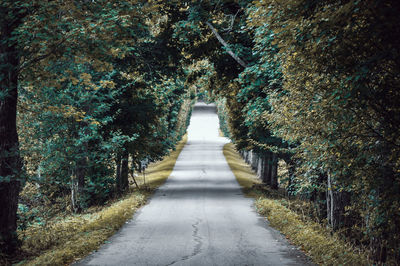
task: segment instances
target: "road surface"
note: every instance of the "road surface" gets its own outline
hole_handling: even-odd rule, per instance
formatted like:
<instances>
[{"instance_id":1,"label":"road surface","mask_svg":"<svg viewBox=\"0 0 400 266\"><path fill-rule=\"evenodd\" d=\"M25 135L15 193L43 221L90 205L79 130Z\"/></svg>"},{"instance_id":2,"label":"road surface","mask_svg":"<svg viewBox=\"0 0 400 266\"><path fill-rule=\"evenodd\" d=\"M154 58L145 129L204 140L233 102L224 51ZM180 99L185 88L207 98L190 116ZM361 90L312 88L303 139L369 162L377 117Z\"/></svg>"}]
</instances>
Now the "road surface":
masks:
<instances>
[{"instance_id":1,"label":"road surface","mask_svg":"<svg viewBox=\"0 0 400 266\"><path fill-rule=\"evenodd\" d=\"M292 246L277 232L269 227L266 221L255 212L252 199L244 197L238 184L225 159L222 150L228 140L218 136L218 118L215 112L215 106L197 103L194 109L188 132L188 142L179 156L173 171L167 182L158 189L148 204L138 211L130 221L99 250L75 265L265 265L306 265L308 261L305 256Z\"/></svg>"}]
</instances>

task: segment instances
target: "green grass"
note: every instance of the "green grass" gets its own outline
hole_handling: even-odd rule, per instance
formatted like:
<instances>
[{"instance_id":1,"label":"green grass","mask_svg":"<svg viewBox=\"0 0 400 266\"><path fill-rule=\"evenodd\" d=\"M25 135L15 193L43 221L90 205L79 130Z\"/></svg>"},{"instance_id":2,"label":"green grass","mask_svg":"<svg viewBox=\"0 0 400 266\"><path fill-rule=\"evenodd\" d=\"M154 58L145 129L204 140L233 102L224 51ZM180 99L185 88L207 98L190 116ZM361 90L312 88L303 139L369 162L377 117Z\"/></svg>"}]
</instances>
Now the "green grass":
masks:
<instances>
[{"instance_id":1,"label":"green grass","mask_svg":"<svg viewBox=\"0 0 400 266\"><path fill-rule=\"evenodd\" d=\"M130 219L137 209L144 205L154 189L164 183L171 173L177 159L187 140L186 135L181 142L177 145L176 150L171 152L170 155L163 160L149 165L148 169L146 169L146 188L134 190L123 198L99 210L89 213L78 215L73 215L58 221L50 222L44 226L36 227L31 227L23 232L24 242L23 240L22 252L30 258L20 262L18 265L66 265L84 257L94 250L98 249L104 242L118 230ZM143 180L143 176L138 176L138 183Z\"/></svg>"},{"instance_id":2,"label":"green grass","mask_svg":"<svg viewBox=\"0 0 400 266\"><path fill-rule=\"evenodd\" d=\"M265 193L267 190L260 189L260 182L253 171L243 160L237 152L233 144L230 143L225 145L223 151L229 165L239 183L242 187L246 195L255 198L255 206L259 214L267 218L271 226L283 233L290 242L299 247L316 263L322 265L370 265L366 254L357 250L322 225L304 217L289 209L284 203L287 199L280 200Z\"/></svg>"}]
</instances>

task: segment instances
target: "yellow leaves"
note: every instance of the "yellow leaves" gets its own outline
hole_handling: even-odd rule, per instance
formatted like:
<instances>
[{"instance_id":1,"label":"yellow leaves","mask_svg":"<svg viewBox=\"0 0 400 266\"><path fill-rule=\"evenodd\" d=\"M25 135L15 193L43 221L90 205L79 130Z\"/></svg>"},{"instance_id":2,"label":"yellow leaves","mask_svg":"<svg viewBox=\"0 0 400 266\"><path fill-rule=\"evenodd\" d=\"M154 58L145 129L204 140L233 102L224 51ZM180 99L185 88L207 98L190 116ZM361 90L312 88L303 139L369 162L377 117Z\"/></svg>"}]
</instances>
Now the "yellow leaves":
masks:
<instances>
[{"instance_id":1,"label":"yellow leaves","mask_svg":"<svg viewBox=\"0 0 400 266\"><path fill-rule=\"evenodd\" d=\"M76 121L82 121L85 116L86 112L78 110L76 107L69 105L62 105L60 106L49 106L45 109L48 111L57 114L59 114L66 118L72 118Z\"/></svg>"},{"instance_id":2,"label":"yellow leaves","mask_svg":"<svg viewBox=\"0 0 400 266\"><path fill-rule=\"evenodd\" d=\"M90 62L95 71L100 72L109 72L113 70L113 67L111 63L102 61L97 59L95 59Z\"/></svg>"},{"instance_id":3,"label":"yellow leaves","mask_svg":"<svg viewBox=\"0 0 400 266\"><path fill-rule=\"evenodd\" d=\"M91 85L93 83L91 82L92 76L90 74L86 73L82 73L81 75L80 73L80 79L81 79L83 84L87 86Z\"/></svg>"},{"instance_id":4,"label":"yellow leaves","mask_svg":"<svg viewBox=\"0 0 400 266\"><path fill-rule=\"evenodd\" d=\"M58 79L58 83L61 83L67 80L69 80L72 85L77 86L81 86L86 90L91 91L89 90L93 90L95 91L103 87L104 88L109 88L114 89L116 85L113 81L109 80L101 80L97 85L92 79L92 75L88 73L81 73L78 78L74 77L70 72L70 77L62 77Z\"/></svg>"},{"instance_id":5,"label":"yellow leaves","mask_svg":"<svg viewBox=\"0 0 400 266\"><path fill-rule=\"evenodd\" d=\"M114 89L116 85L115 84L113 81L107 80L101 80L100 82L100 86L105 88L109 88Z\"/></svg>"},{"instance_id":6,"label":"yellow leaves","mask_svg":"<svg viewBox=\"0 0 400 266\"><path fill-rule=\"evenodd\" d=\"M111 48L109 51L110 53L113 57L123 59L125 56L125 52L124 52L119 48Z\"/></svg>"},{"instance_id":7,"label":"yellow leaves","mask_svg":"<svg viewBox=\"0 0 400 266\"><path fill-rule=\"evenodd\" d=\"M78 79L74 77L70 77L71 82L73 85L77 85L79 82L79 80Z\"/></svg>"},{"instance_id":8,"label":"yellow leaves","mask_svg":"<svg viewBox=\"0 0 400 266\"><path fill-rule=\"evenodd\" d=\"M122 72L121 70L120 74L124 79L129 80L135 80L135 75L131 73Z\"/></svg>"},{"instance_id":9,"label":"yellow leaves","mask_svg":"<svg viewBox=\"0 0 400 266\"><path fill-rule=\"evenodd\" d=\"M62 115L65 118L71 118L77 122L84 122L92 125L97 126L101 125L101 123L93 118L87 117L85 111L82 111L75 107L70 105L62 105L60 106L49 106L45 109L48 109L46 110L53 113Z\"/></svg>"}]
</instances>

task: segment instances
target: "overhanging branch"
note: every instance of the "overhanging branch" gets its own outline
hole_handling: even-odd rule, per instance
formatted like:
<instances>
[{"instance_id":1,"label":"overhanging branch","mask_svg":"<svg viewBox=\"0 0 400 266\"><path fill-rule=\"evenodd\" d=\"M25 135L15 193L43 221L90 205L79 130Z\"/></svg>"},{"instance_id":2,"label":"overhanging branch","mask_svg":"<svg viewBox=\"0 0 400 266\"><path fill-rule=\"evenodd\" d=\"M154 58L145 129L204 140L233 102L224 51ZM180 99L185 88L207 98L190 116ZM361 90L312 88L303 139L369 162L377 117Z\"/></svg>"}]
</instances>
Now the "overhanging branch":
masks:
<instances>
[{"instance_id":1,"label":"overhanging branch","mask_svg":"<svg viewBox=\"0 0 400 266\"><path fill-rule=\"evenodd\" d=\"M246 68L247 66L247 64L232 51L229 46L225 41L219 34L216 29L212 26L212 24L208 22L206 22L206 25L211 29L213 33L221 44L225 47L229 55L243 67Z\"/></svg>"}]
</instances>

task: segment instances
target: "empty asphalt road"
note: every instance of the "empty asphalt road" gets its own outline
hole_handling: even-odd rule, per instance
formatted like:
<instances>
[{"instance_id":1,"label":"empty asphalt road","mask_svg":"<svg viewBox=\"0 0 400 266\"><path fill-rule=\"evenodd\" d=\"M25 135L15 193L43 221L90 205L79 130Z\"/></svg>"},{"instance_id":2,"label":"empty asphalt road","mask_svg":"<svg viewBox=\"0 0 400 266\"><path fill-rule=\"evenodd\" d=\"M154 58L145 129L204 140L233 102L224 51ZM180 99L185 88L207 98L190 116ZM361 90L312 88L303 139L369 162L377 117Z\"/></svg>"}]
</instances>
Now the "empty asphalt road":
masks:
<instances>
[{"instance_id":1,"label":"empty asphalt road","mask_svg":"<svg viewBox=\"0 0 400 266\"><path fill-rule=\"evenodd\" d=\"M228 140L218 136L218 120L215 110L215 106L197 103L193 112L188 133L188 141L177 160L174 170L166 183L159 188L148 204L138 211L130 221L99 250L81 261L76 265L303 265L307 263L305 256L292 246L288 244L282 236L267 225L266 221L255 212L252 199L244 197L239 186L224 157L222 150Z\"/></svg>"}]
</instances>

